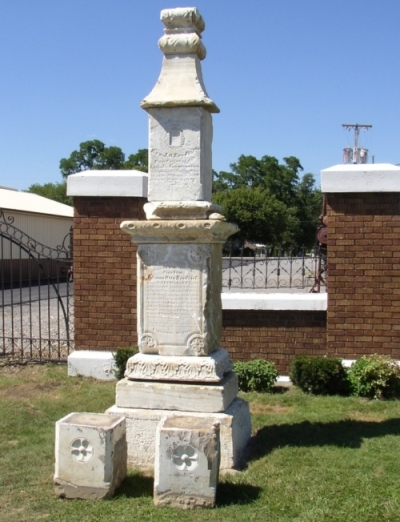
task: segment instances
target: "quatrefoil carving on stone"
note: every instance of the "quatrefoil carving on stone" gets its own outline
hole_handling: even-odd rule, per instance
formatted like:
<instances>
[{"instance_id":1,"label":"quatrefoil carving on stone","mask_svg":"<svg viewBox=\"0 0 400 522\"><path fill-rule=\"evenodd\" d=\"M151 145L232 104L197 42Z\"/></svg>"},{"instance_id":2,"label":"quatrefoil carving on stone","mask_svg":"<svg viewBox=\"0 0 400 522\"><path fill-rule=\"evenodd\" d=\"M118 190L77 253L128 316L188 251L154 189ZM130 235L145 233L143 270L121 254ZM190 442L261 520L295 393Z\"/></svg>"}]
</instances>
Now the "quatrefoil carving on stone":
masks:
<instances>
[{"instance_id":1,"label":"quatrefoil carving on stone","mask_svg":"<svg viewBox=\"0 0 400 522\"><path fill-rule=\"evenodd\" d=\"M189 445L183 445L177 447L174 452L172 457L174 465L178 470L183 471L192 471L197 468L199 458L198 453L196 449Z\"/></svg>"},{"instance_id":2,"label":"quatrefoil carving on stone","mask_svg":"<svg viewBox=\"0 0 400 522\"><path fill-rule=\"evenodd\" d=\"M94 451L93 447L87 439L83 438L76 438L71 444L70 448L72 457L78 462L84 463L89 461L93 457Z\"/></svg>"}]
</instances>

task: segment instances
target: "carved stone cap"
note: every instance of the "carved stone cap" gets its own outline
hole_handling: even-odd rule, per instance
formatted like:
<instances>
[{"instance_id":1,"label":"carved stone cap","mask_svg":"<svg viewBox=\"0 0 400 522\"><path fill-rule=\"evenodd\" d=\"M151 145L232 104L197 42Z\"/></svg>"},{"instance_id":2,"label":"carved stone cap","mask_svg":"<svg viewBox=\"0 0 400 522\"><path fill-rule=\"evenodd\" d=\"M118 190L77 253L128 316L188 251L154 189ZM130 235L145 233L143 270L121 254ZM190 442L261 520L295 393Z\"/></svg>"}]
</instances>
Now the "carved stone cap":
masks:
<instances>
[{"instance_id":1,"label":"carved stone cap","mask_svg":"<svg viewBox=\"0 0 400 522\"><path fill-rule=\"evenodd\" d=\"M168 9L161 11L161 20L166 27L164 36L159 39L159 47L165 55L176 54L195 54L201 60L205 58L206 54L206 50L201 41L201 33L205 28L205 23L197 8L179 8L175 9Z\"/></svg>"},{"instance_id":2,"label":"carved stone cap","mask_svg":"<svg viewBox=\"0 0 400 522\"><path fill-rule=\"evenodd\" d=\"M205 27L204 21L199 12L196 8L178 8L176 9L166 9L161 12L161 20L165 26L164 34L159 41L159 46L164 55L162 69L158 80L152 91L141 103L141 107L145 109L156 107L203 106L210 112L214 113L219 112L218 108L208 96L203 81L200 61L206 57L206 50L201 40L201 33Z\"/></svg>"},{"instance_id":3,"label":"carved stone cap","mask_svg":"<svg viewBox=\"0 0 400 522\"><path fill-rule=\"evenodd\" d=\"M185 30L196 30L199 34L205 30L205 22L197 8L193 7L187 7L185 8L165 9L161 11L160 19L166 27L166 31Z\"/></svg>"},{"instance_id":4,"label":"carved stone cap","mask_svg":"<svg viewBox=\"0 0 400 522\"><path fill-rule=\"evenodd\" d=\"M125 221L121 223L120 228L125 232L132 236L132 242L141 244L174 243L199 243L203 244L218 243L224 243L230 235L234 234L238 229L237 225L217 220L208 219L210 220L178 220L136 221Z\"/></svg>"}]
</instances>

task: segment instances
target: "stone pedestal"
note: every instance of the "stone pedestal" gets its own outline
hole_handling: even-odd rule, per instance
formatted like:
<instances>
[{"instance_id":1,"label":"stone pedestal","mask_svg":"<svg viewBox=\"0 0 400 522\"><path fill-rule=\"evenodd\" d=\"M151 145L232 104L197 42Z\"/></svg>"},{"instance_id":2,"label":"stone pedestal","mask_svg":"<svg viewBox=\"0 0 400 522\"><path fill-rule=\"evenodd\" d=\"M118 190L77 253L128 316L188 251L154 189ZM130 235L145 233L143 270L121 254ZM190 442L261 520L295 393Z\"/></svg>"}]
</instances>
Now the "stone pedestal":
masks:
<instances>
[{"instance_id":1,"label":"stone pedestal","mask_svg":"<svg viewBox=\"0 0 400 522\"><path fill-rule=\"evenodd\" d=\"M220 422L220 435L221 453L220 470L241 469L245 465L246 450L251 434L251 421L248 403L237 397L223 413L216 413L182 412L178 411L135 408L120 408L114 405L105 413L125 416L126 420L128 455L128 468L134 468L151 473L154 469L155 447L155 435L157 427L163 418L172 418L177 416L196 417L212 423Z\"/></svg>"},{"instance_id":2,"label":"stone pedestal","mask_svg":"<svg viewBox=\"0 0 400 522\"><path fill-rule=\"evenodd\" d=\"M220 422L221 466L227 468L240 466L251 431L248 405L237 398L237 378L232 372L232 364L226 351L220 349L222 320L221 287L222 244L238 230L236 225L228 223L211 201L212 187L212 113L220 111L206 93L202 77L200 62L205 56L205 49L201 41L201 34L206 25L195 7L163 10L160 16L166 31L159 44L164 56L161 74L153 91L142 101L142 106L149 114L149 201L145 206L147 221L125 221L120 226L138 245L138 342L140 353L127 363L126 379L117 384L117 404L107 412L124 414L127 419L128 464L143 469L153 469L156 449L155 431L162 418L172 426L178 417L188 424L193 417L203 426L211 426L216 422Z\"/></svg>"},{"instance_id":3,"label":"stone pedestal","mask_svg":"<svg viewBox=\"0 0 400 522\"><path fill-rule=\"evenodd\" d=\"M69 498L78 498L96 500L110 497L126 476L127 466L126 424L124 416L89 413L72 413L56 422L55 463L54 483L56 492L59 496Z\"/></svg>"},{"instance_id":4,"label":"stone pedestal","mask_svg":"<svg viewBox=\"0 0 400 522\"><path fill-rule=\"evenodd\" d=\"M154 493L154 501L155 505L163 506L167 505L184 509L200 507L211 508L215 506L216 492L218 482L220 450L219 445L219 422L210 425L209 421L197 417L175 416L163 420L157 428L156 437L156 443Z\"/></svg>"}]
</instances>

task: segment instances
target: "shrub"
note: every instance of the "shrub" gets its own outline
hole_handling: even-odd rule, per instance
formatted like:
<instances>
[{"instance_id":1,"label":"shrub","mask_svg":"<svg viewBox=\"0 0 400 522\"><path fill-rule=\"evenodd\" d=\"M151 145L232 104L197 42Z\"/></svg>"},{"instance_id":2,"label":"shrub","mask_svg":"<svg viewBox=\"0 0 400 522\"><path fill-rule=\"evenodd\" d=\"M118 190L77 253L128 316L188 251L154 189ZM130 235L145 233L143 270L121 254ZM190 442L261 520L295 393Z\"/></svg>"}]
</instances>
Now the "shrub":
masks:
<instances>
[{"instance_id":1,"label":"shrub","mask_svg":"<svg viewBox=\"0 0 400 522\"><path fill-rule=\"evenodd\" d=\"M244 362L236 362L234 365L234 371L238 378L239 390L246 392L250 391L263 392L271 391L278 377L278 373L273 363L260 359Z\"/></svg>"},{"instance_id":2,"label":"shrub","mask_svg":"<svg viewBox=\"0 0 400 522\"><path fill-rule=\"evenodd\" d=\"M117 349L113 356L116 364L117 368L114 372L117 379L120 380L124 378L124 376L128 359L137 353L138 353L138 347L130 347L128 348L117 348Z\"/></svg>"},{"instance_id":3,"label":"shrub","mask_svg":"<svg viewBox=\"0 0 400 522\"><path fill-rule=\"evenodd\" d=\"M290 377L293 383L306 393L311 393L317 395L348 395L350 392L350 384L346 369L343 366L340 359L333 358L306 356L295 356L292 362Z\"/></svg>"},{"instance_id":4,"label":"shrub","mask_svg":"<svg viewBox=\"0 0 400 522\"><path fill-rule=\"evenodd\" d=\"M349 377L353 394L359 396L380 399L394 398L400 396L400 369L397 363L388 357L375 354L370 356L364 356L358 359L348 370Z\"/></svg>"}]
</instances>

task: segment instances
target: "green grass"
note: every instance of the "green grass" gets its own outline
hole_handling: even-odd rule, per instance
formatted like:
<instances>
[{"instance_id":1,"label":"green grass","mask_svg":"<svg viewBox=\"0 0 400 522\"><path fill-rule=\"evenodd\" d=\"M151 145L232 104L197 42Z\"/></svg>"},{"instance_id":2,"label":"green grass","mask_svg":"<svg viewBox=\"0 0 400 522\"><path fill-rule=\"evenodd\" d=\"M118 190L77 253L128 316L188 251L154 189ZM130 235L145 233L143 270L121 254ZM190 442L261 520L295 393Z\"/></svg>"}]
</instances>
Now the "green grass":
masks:
<instances>
[{"instance_id":1,"label":"green grass","mask_svg":"<svg viewBox=\"0 0 400 522\"><path fill-rule=\"evenodd\" d=\"M54 422L72 411L102 412L114 402L115 384L95 382L89 379L67 378L66 366L28 366L0 368L0 518L1 522L50 521L177 521L254 521L339 522L400 521L400 401L380 402L354 398L308 396L295 389L279 394L244 394L251 406L254 434L248 467L245 471L221 477L217 497L217 509L182 512L167 508L154 508L152 500L152 478L131 471L113 499L99 502L60 499L53 493L54 453Z\"/></svg>"}]
</instances>

